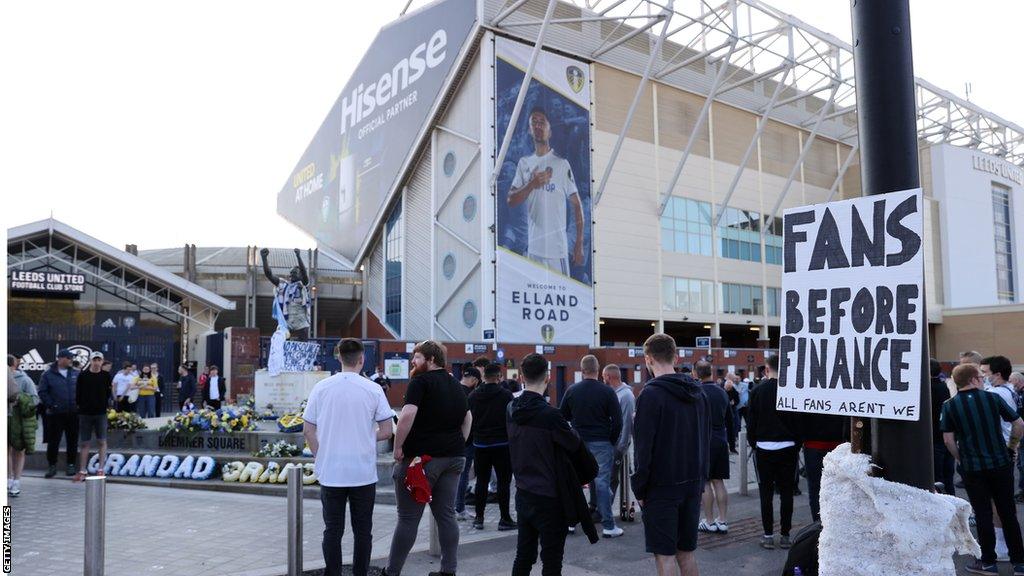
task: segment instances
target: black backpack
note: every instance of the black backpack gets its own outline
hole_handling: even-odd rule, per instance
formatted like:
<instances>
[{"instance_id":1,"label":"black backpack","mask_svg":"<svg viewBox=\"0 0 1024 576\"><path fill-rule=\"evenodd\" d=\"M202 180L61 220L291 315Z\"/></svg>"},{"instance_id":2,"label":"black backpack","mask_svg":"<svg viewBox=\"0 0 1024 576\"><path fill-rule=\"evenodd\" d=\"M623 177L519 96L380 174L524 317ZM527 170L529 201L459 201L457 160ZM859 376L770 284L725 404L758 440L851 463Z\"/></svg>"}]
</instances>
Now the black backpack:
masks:
<instances>
[{"instance_id":1,"label":"black backpack","mask_svg":"<svg viewBox=\"0 0 1024 576\"><path fill-rule=\"evenodd\" d=\"M793 576L795 567L800 567L802 576L818 576L818 544L822 526L820 522L815 522L798 530L792 541L792 545L789 551L783 571L781 576Z\"/></svg>"}]
</instances>

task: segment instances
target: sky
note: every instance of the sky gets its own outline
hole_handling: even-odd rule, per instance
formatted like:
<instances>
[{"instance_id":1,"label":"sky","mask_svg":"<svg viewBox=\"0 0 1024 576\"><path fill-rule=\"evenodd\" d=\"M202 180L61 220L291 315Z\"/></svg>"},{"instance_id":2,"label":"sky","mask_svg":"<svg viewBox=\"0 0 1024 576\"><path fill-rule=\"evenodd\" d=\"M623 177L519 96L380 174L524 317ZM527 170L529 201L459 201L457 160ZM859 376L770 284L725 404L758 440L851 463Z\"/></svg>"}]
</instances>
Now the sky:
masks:
<instances>
[{"instance_id":1,"label":"sky","mask_svg":"<svg viewBox=\"0 0 1024 576\"><path fill-rule=\"evenodd\" d=\"M2 222L8 228L52 216L120 248L131 242L141 249L177 247L189 242L202 246L249 245L308 248L315 245L309 237L276 215L276 196L379 28L399 15L406 0L277 2L267 0L55 1L6 3L0 11L0 54L4 88L0 92L0 185L5 200ZM1024 126L1024 75L1021 70L1020 37L1024 3L1017 0L911 0L916 75L963 97L965 81L972 84L971 101L1009 120ZM850 38L849 0L767 0L770 4L846 41Z\"/></svg>"}]
</instances>

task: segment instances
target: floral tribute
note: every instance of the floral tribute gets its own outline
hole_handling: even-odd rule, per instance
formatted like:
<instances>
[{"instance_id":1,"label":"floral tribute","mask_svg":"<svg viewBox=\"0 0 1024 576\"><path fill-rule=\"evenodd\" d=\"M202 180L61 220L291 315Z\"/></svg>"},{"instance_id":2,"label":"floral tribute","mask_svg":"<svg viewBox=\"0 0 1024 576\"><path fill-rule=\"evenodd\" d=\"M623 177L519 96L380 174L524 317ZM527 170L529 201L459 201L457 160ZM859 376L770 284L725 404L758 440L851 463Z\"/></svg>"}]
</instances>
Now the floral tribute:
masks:
<instances>
[{"instance_id":1,"label":"floral tribute","mask_svg":"<svg viewBox=\"0 0 1024 576\"><path fill-rule=\"evenodd\" d=\"M227 405L215 410L207 408L191 410L176 414L161 430L167 433L190 434L207 431L216 432L240 432L256 430L257 419L251 407L247 406L242 407Z\"/></svg>"},{"instance_id":2,"label":"floral tribute","mask_svg":"<svg viewBox=\"0 0 1024 576\"><path fill-rule=\"evenodd\" d=\"M189 455L181 457L172 454L156 455L142 454L133 454L127 457L120 453L109 453L103 466L103 471L108 476L133 477L154 477L164 479L179 479L206 480L210 478L217 469L214 459L208 456L197 456ZM100 470L99 455L94 453L88 463L87 467L88 473L96 473Z\"/></svg>"},{"instance_id":3,"label":"floral tribute","mask_svg":"<svg viewBox=\"0 0 1024 576\"><path fill-rule=\"evenodd\" d=\"M137 413L131 412L119 412L112 409L108 409L107 414L107 423L108 430L121 430L131 432L148 428L145 422Z\"/></svg>"}]
</instances>

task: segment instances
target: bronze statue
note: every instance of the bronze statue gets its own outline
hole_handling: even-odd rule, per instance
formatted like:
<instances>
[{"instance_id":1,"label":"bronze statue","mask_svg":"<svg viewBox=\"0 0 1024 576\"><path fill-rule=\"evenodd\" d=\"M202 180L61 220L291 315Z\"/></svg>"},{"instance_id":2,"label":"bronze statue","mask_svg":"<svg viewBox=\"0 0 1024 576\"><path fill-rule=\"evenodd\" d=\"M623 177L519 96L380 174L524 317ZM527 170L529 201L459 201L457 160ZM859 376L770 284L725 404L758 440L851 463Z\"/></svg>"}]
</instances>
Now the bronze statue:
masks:
<instances>
[{"instance_id":1,"label":"bronze statue","mask_svg":"<svg viewBox=\"0 0 1024 576\"><path fill-rule=\"evenodd\" d=\"M275 276L270 268L267 258L270 251L264 247L260 252L264 273L268 280L273 283L276 289L273 314L280 324L286 326L291 340L305 341L309 339L311 302L308 289L309 279L306 269L302 261L299 248L294 250L298 265L291 269L287 279Z\"/></svg>"}]
</instances>

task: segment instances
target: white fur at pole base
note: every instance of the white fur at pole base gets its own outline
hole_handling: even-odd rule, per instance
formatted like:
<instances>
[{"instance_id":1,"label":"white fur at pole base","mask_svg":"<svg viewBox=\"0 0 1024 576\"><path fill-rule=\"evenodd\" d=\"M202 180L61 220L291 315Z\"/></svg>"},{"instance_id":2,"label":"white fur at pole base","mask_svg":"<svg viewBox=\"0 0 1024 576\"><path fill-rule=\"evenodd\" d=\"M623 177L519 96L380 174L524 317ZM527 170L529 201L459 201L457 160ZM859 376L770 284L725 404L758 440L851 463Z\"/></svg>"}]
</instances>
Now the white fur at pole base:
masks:
<instances>
[{"instance_id":1,"label":"white fur at pole base","mask_svg":"<svg viewBox=\"0 0 1024 576\"><path fill-rule=\"evenodd\" d=\"M943 494L936 494L905 485L869 476L870 460L868 455L852 453L848 442L838 447L825 457L821 486L821 513L823 528L819 542L819 575L824 576L876 576L880 574L898 574L902 576L954 576L956 572L952 559L954 552L980 556L980 549L969 528L970 505L962 499Z\"/></svg>"}]
</instances>

